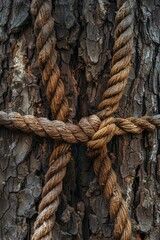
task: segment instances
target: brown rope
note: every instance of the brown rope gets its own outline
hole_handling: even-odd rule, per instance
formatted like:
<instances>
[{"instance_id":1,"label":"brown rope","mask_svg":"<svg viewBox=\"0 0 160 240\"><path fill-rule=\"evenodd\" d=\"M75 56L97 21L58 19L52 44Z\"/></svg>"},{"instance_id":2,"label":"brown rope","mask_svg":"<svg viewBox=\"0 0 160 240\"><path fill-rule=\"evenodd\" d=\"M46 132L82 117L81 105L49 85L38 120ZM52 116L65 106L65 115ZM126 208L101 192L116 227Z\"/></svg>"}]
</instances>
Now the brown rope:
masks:
<instances>
[{"instance_id":1,"label":"brown rope","mask_svg":"<svg viewBox=\"0 0 160 240\"><path fill-rule=\"evenodd\" d=\"M57 64L57 53L55 49L55 45L56 41L54 30L54 20L51 14L52 10L52 0L32 0L31 9L32 16L35 17L34 30L36 37L36 46L38 50L38 61L39 67L42 73L42 81L46 89L46 95L47 99L50 104L51 110L54 115L55 119L59 120L66 121L69 110L69 106L68 101L65 95L64 85L62 80L60 77L60 72L59 68ZM35 222L34 227L34 233L32 239L37 240L44 238L48 240L52 238L52 229L54 225L55 217L55 213L59 205L59 195L62 190L62 181L65 175L66 171L66 164L71 160L70 144L61 142L56 142L53 152L50 157L49 162L49 168L46 174L45 179L45 185L42 192L42 199L39 208L39 214Z\"/></svg>"},{"instance_id":2,"label":"brown rope","mask_svg":"<svg viewBox=\"0 0 160 240\"><path fill-rule=\"evenodd\" d=\"M99 111L100 110L97 114L101 119L103 119L116 111L119 105L119 102L123 94L124 89L126 85L130 69L130 65L133 42L133 24L134 20L133 15L133 10L134 4L133 6L134 1L132 0L127 0L129 1L125 1L117 12L116 17L116 28L114 34L115 44L114 42L113 52L114 52L112 60L112 65L110 73L110 78L108 81L107 88L104 93L102 97L102 100L98 107Z\"/></svg>"},{"instance_id":3,"label":"brown rope","mask_svg":"<svg viewBox=\"0 0 160 240\"><path fill-rule=\"evenodd\" d=\"M141 118L126 118L128 119L120 118L109 118L105 120L101 121L99 117L95 115L92 115L88 117L82 118L78 124L76 125L72 123L65 123L61 121L57 120L51 121L46 118L36 118L35 116L27 115L23 116L16 112L8 113L0 111L0 125L13 130L17 129L23 132L28 133L33 133L41 137L49 137L55 140L61 140L66 142L70 144L79 142L88 143L88 147L92 149L92 145L97 149L104 145L111 140L111 136L117 135L118 136L124 135L128 133L132 133L137 134L142 133L144 130L151 131L155 130L156 128L160 128L160 124L159 115L154 117L145 116Z\"/></svg>"},{"instance_id":4,"label":"brown rope","mask_svg":"<svg viewBox=\"0 0 160 240\"><path fill-rule=\"evenodd\" d=\"M160 127L160 120L147 116L139 119L133 118L124 119L120 118L109 118L101 122L99 118L95 115L89 116L91 117L81 119L78 125L70 124L66 124L60 121L49 121L48 119L40 118L38 119L32 116L25 116L23 117L19 114L15 113L7 114L3 112L0 112L0 124L1 124L12 129L16 127L21 130L27 132L33 131L40 136L49 136L57 139L65 139L65 141L73 143L78 141L87 142L88 148L91 148L90 155L98 160L100 159L101 166L94 165L94 170L97 175L99 175L99 182L103 189L105 198L109 206L110 217L115 220L114 231L114 238L117 239L129 240L131 236L131 224L128 215L128 209L124 200L123 200L120 188L117 182L117 178L115 172L112 170L111 161L108 156L106 150L106 143L108 143L114 135L122 135L128 132L136 133L140 133L144 130L153 131L155 127ZM44 217L45 221L53 215L57 208L59 201L55 202L55 196L61 192L62 182L58 182L58 176L51 184L47 183L43 190L43 200L39 207L40 211L45 211ZM41 232L45 227L42 217L36 219L36 227L40 227ZM61 170L63 162L60 161L55 163L54 168L56 170L58 165L61 174L65 176L65 171ZM55 203L47 206L46 203L48 198ZM49 226L52 228L54 223L52 219ZM89 141L89 143L87 139L93 139ZM66 157L65 153L63 156ZM63 149L61 149L62 153Z\"/></svg>"},{"instance_id":5,"label":"brown rope","mask_svg":"<svg viewBox=\"0 0 160 240\"><path fill-rule=\"evenodd\" d=\"M105 198L109 205L110 215L115 222L114 231L114 239L128 240L131 239L131 224L128 215L128 209L126 204L122 197L119 185L118 186L116 175L112 168L110 159L107 153L106 145L114 135L122 135L128 132L136 133L140 133L145 129L152 130L156 127L160 127L160 121L155 118L148 117L123 119L123 118L108 117L115 112L118 107L129 74L132 48L133 42L133 1L129 0L117 0L119 10L116 15L116 27L114 35L115 40L110 78L108 82L108 89L103 93L102 102L98 105L99 112L95 115L81 119L78 125L64 123L67 117L69 105L65 96L65 92L63 82L60 77L60 72L56 63L57 59L57 53L55 50L54 21L51 15L52 7L51 0L42 1L40 0L32 0L31 12L36 18L34 26L35 34L37 36L36 45L39 53L38 60L39 66L42 72L42 79L43 83L46 88L46 95L55 118L63 121L50 121L44 118L36 118L32 116L22 116L16 113L7 114L0 111L0 124L12 129L17 128L26 132L32 132L44 137L48 136L57 140L64 140L66 143L57 143L50 158L50 166L45 178L46 182L42 194L42 200L39 207L39 215L35 223L35 231L33 237L34 240L42 239L52 239L51 232L54 225L55 217L55 213L59 204L59 195L62 190L62 181L65 175L66 170L66 166L71 157L69 149L70 147L69 143L82 142L86 142L89 150L89 155L95 159L94 166L94 171L99 178L99 182L103 189Z\"/></svg>"},{"instance_id":6,"label":"brown rope","mask_svg":"<svg viewBox=\"0 0 160 240\"><path fill-rule=\"evenodd\" d=\"M99 111L97 115L102 119L104 119L114 113L117 109L125 87L126 85L130 69L131 56L132 52L133 40L133 6L133 0L126 1L118 1L118 5L121 6L118 10L116 17L116 28L114 33L114 37L115 41L113 51L112 65L110 74L110 78L108 82L108 87L105 91L103 95L102 100L98 107ZM98 175L100 185L102 186L105 198L108 203L110 212L110 217L115 221L114 230L114 238L124 240L130 240L132 231L131 222L128 215L128 208L124 200L123 200L119 185L118 184L116 175L112 168L111 161L107 154L106 145L111 139L115 130L115 124L112 124L112 118L110 118L106 121L110 122L107 127L108 131L108 135L109 139L104 138L104 141L97 141L97 144L95 144L95 135L98 136L98 132L93 136L91 141L87 144L89 149L89 155L95 159L93 167L95 174Z\"/></svg>"}]
</instances>

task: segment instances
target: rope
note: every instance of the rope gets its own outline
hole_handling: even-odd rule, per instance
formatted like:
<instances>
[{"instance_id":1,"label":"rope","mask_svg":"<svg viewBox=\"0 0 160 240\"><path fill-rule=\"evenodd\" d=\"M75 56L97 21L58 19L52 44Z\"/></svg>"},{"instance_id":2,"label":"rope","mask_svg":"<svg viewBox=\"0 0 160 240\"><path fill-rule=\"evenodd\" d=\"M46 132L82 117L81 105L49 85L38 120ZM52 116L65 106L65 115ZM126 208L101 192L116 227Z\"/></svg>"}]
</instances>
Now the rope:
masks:
<instances>
[{"instance_id":1,"label":"rope","mask_svg":"<svg viewBox=\"0 0 160 240\"><path fill-rule=\"evenodd\" d=\"M134 19L133 12L134 2L129 0L127 1L118 1L118 4L120 7L116 15L116 28L114 33L114 37L115 41L113 51L112 65L110 74L110 78L108 82L108 86L103 95L102 100L98 107L99 111L97 115L102 119L105 119L116 111L119 105L119 102L123 94L124 89L126 85L130 69L130 65L132 52L133 40L133 25ZM87 144L89 151L88 155L94 159L93 169L96 175L98 175L99 183L102 187L104 194L105 199L109 206L109 211L111 219L115 221L114 228L114 239L129 240L131 239L132 230L131 223L130 219L128 215L128 207L122 197L121 191L119 186L117 182L117 178L115 173L112 168L111 160L107 154L107 150L106 145L112 138L115 130L115 124L112 124L112 120L110 117L107 121L109 122L107 130L109 139L104 138L103 141L97 141L95 145L95 135L98 136L98 132L93 136L91 141Z\"/></svg>"},{"instance_id":2,"label":"rope","mask_svg":"<svg viewBox=\"0 0 160 240\"><path fill-rule=\"evenodd\" d=\"M116 15L116 26L114 34L115 44L114 42L113 52L112 65L110 73L110 78L108 81L107 88L103 94L101 103L100 103L98 107L99 111L97 114L101 119L104 119L115 112L119 106L119 102L123 94L124 89L126 85L130 69L130 64L132 52L133 40L133 27L134 17L133 13L134 3L132 0L129 0L124 2L122 6L119 9Z\"/></svg>"},{"instance_id":3,"label":"rope","mask_svg":"<svg viewBox=\"0 0 160 240\"><path fill-rule=\"evenodd\" d=\"M36 45L38 52L38 62L42 75L42 81L46 89L46 95L47 99L50 104L51 110L53 114L55 119L59 120L66 121L69 110L69 106L68 101L65 95L64 85L62 80L60 77L60 72L59 68L57 64L57 53L55 49L55 45L56 41L54 30L54 20L51 14L52 10L52 0L32 0L31 7L31 11L32 15L35 19L34 26L34 30L36 37ZM55 221L55 213L59 205L59 195L62 190L62 181L66 173L66 164L71 160L70 144L61 142L56 142L54 149L50 157L49 162L49 168L46 174L45 179L45 184L43 188L42 194L42 198L41 202L39 206L39 214L35 222L34 227L34 232L32 240L38 240L43 238L48 240L52 238L52 229L54 225Z\"/></svg>"},{"instance_id":4,"label":"rope","mask_svg":"<svg viewBox=\"0 0 160 240\"><path fill-rule=\"evenodd\" d=\"M88 117L82 118L76 125L72 123L65 123L62 121L57 120L51 121L46 118L37 118L31 115L27 115L23 116L16 112L8 113L0 111L0 125L12 130L16 129L26 133L33 133L41 137L47 137L51 138L55 140L59 140L64 141L70 144L81 142L84 143L88 143L88 147L91 148L93 144L97 149L104 145L112 139L110 135L114 136L114 135L118 136L125 135L128 133L140 134L145 130L149 131L153 131L157 128L160 128L160 124L159 115L154 117L145 116L141 118L126 118L128 119L120 118L115 118L111 117L102 121L100 119L97 115L92 115Z\"/></svg>"},{"instance_id":5,"label":"rope","mask_svg":"<svg viewBox=\"0 0 160 240\"><path fill-rule=\"evenodd\" d=\"M156 127L160 127L160 121L156 118L146 116L141 118L130 118L126 119L120 118L115 118L111 117L102 121L95 115L91 115L90 117L81 119L78 125L70 124L65 123L60 121L49 121L48 119L42 118L36 119L38 118L29 115L23 117L19 114L15 113L7 114L3 112L0 112L0 123L9 128L13 129L17 127L19 129L26 132L30 132L32 131L40 136L44 137L49 136L56 139L62 139L70 143L76 143L79 141L88 142L87 146L93 150L88 154L92 157L96 158L101 165L94 164L94 170L97 175L99 175L99 182L103 189L104 195L106 200L109 205L109 210L111 219L115 220L114 231L114 238L116 239L129 240L131 236L131 225L130 220L128 217L128 209L126 204L122 197L121 191L119 186L117 183L117 179L116 175L111 166L111 161L108 156L106 149L106 145L111 139L115 135L123 135L127 133L140 133L144 131L144 130L153 131ZM60 193L59 189L61 186L59 187L51 193L49 183L45 189L46 193L50 198L54 199L56 192ZM53 206L48 206L48 213L52 214L57 208ZM40 210L45 208L42 203L45 202L45 198L44 198L40 205ZM54 178L53 186L57 184ZM39 221L39 225L44 223ZM59 162L59 166L61 166L61 162ZM55 169L57 166L55 164Z\"/></svg>"},{"instance_id":6,"label":"rope","mask_svg":"<svg viewBox=\"0 0 160 240\"><path fill-rule=\"evenodd\" d=\"M98 107L99 112L86 118L82 118L77 125L70 123L65 123L69 108L68 102L65 96L64 84L60 77L60 71L57 65L57 53L55 49L54 20L51 15L52 7L51 0L32 0L31 11L32 15L35 19L34 30L36 37L36 46L38 50L38 59L39 67L42 73L42 81L46 89L46 95L47 99L50 104L52 113L57 120L51 121L45 118L38 118L29 115L23 116L17 113L8 113L0 112L0 124L8 128L12 129L16 128L27 133L32 132L42 137L51 137L57 141L49 162L50 166L45 178L45 185L42 192L42 200L39 206L39 214L35 222L33 240L46 239L52 239L51 231L55 222L55 213L59 204L59 195L62 190L62 181L66 172L66 166L71 157L70 148L71 143L83 142L87 143L88 151L88 155L95 159L93 167L96 175L98 174L99 182L102 187L106 201L109 206L110 217L114 220L114 239L127 240L131 240L131 223L128 214L128 207L123 199L116 175L112 168L111 160L107 154L106 144L111 140L114 135L123 135L127 133L140 133L146 130L150 131L155 129L155 127L160 127L160 122L156 117L129 118L126 119L110 117L117 109L125 87L127 83L127 79L129 74L133 41L133 25L134 19L133 15L134 1L128 0L117 0L118 10L116 16L116 26L114 34L115 41L113 51L112 65L107 87L103 95L102 100Z\"/></svg>"}]
</instances>

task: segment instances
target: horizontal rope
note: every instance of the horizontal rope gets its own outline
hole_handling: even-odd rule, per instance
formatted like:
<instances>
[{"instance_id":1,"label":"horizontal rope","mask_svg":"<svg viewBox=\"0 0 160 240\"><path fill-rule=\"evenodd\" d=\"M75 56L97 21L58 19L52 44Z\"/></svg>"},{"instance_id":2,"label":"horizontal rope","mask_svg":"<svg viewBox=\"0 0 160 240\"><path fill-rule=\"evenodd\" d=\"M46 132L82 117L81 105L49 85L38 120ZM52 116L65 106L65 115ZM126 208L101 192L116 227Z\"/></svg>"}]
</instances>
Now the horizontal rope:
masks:
<instances>
[{"instance_id":1,"label":"horizontal rope","mask_svg":"<svg viewBox=\"0 0 160 240\"><path fill-rule=\"evenodd\" d=\"M101 121L99 117L95 115L92 115L88 117L82 118L77 125L72 123L65 123L61 121L57 120L51 121L46 118L38 118L34 116L28 115L23 116L16 112L9 113L3 112L5 111L0 111L0 125L10 129L18 129L24 132L29 133L34 133L41 137L49 137L53 139L66 141L68 143L89 142L89 147L94 142L95 148L98 147L99 141L101 138L101 141L106 142L107 137L115 135L123 135L127 133L134 133L136 134L141 133L145 130L149 131L153 131L156 127L160 127L159 115L152 117L146 116L139 118L132 118L134 117L123 119L125 118L116 118L110 117L102 121Z\"/></svg>"}]
</instances>

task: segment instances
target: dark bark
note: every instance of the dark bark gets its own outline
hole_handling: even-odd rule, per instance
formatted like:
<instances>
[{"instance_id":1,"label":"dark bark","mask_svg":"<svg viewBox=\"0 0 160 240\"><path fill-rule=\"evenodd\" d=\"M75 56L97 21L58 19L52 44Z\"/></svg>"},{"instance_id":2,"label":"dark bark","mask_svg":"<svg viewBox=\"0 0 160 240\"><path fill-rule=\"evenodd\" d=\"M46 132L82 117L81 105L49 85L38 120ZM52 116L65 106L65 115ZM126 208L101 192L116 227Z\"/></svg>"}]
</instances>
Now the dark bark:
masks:
<instances>
[{"instance_id":1,"label":"dark bark","mask_svg":"<svg viewBox=\"0 0 160 240\"><path fill-rule=\"evenodd\" d=\"M57 49L59 54L59 64L66 88L66 92L70 105L70 118L76 121L82 117L95 113L108 80L112 54L114 23L116 8L116 1L98 0L74 1L56 0L54 4L53 14L56 24ZM48 160L53 147L53 141L39 138L35 136L7 130L1 127L0 134L0 240L22 240L30 239L33 231L33 224L36 216L45 174L48 167ZM37 61L37 51L35 47L35 38L33 32L33 23L30 13L30 1L14 0L0 0L0 62L1 66L0 75L0 109L10 112L15 111L25 114L31 114L37 116L51 117L50 109L45 97L45 92L41 82L41 77ZM147 133L114 138L109 146L109 151L124 197L129 205L130 215L133 221L133 230L135 239L156 240L160 238L160 172L159 131L152 133ZM86 147L82 144L72 145L73 158L68 167L67 174L64 181L64 190L61 196L61 203L57 215L57 223L55 227L55 239L86 239L95 240L112 239L113 223L109 219L107 207L104 202L102 194L92 170L92 162L86 157ZM159 45L160 41L160 6L159 1L152 1L142 0L136 2L133 53L131 71L125 91L118 110L115 115L123 117L139 117L146 114L151 116L159 113L160 53Z\"/></svg>"}]
</instances>

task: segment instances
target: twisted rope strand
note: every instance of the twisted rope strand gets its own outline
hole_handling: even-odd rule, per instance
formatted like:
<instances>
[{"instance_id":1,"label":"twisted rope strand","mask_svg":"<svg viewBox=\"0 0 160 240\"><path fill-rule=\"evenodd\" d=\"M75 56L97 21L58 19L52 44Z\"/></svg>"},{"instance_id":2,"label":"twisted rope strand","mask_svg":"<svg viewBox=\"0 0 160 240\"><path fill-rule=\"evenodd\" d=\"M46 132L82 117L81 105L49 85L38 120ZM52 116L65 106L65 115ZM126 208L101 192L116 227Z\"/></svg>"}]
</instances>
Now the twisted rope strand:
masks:
<instances>
[{"instance_id":1,"label":"twisted rope strand","mask_svg":"<svg viewBox=\"0 0 160 240\"><path fill-rule=\"evenodd\" d=\"M101 148L100 147L100 143L97 149L97 146L93 147L91 152L94 153L92 157L96 158L93 165L94 169L96 175L98 175L99 182L102 187L105 199L109 206L109 211L111 219L115 221L114 228L114 239L129 240L131 239L131 233L132 231L131 224L130 220L128 216L128 208L124 200L123 200L120 188L117 182L117 178L115 173L112 168L111 160L107 154L105 146L103 142ZM122 237L125 236L125 238Z\"/></svg>"},{"instance_id":2,"label":"twisted rope strand","mask_svg":"<svg viewBox=\"0 0 160 240\"><path fill-rule=\"evenodd\" d=\"M59 68L57 64L57 53L55 49L56 40L54 30L54 20L51 14L52 10L52 0L32 0L31 7L31 12L33 17L35 17L34 27L34 31L36 36L36 46L38 50L38 61L39 67L42 73L42 81L46 89L46 95L47 99L50 104L51 110L54 115L55 119L65 122L69 111L69 106L67 98L65 96L65 91L63 82L60 76L60 72ZM51 231L54 225L55 219L55 213L59 205L59 195L62 190L62 181L66 173L66 167L71 158L70 147L69 143L56 142L53 152L50 157L49 162L49 168L45 177L45 186L43 187L42 198L39 208L39 214L35 222L34 227L34 233L32 239L34 240L38 240L43 238L48 240L52 239L52 235ZM42 129L40 128L36 130L42 135ZM36 128L38 124L38 121L34 120L36 121Z\"/></svg>"},{"instance_id":3,"label":"twisted rope strand","mask_svg":"<svg viewBox=\"0 0 160 240\"><path fill-rule=\"evenodd\" d=\"M63 140L69 144L81 142L86 143L88 142L88 147L92 149L92 144L97 147L99 146L99 141L104 142L100 146L107 142L109 142L111 137L110 134L119 136L124 135L128 133L132 133L137 134L142 133L144 130L151 131L155 130L156 127L160 129L160 116L158 115L154 117L145 116L141 118L126 118L128 119L120 118L109 118L106 120L101 121L96 115L92 115L89 117L82 118L78 124L76 125L72 123L65 123L61 121L57 120L51 121L46 118L38 118L34 116L28 115L23 116L18 113L14 112L10 113L6 113L0 110L0 125L10 129L17 129L23 132L28 133L33 133L41 137L49 137L56 140ZM57 153L57 148L55 148L57 155L53 157L59 158L59 150ZM59 165L59 162L55 163Z\"/></svg>"},{"instance_id":4,"label":"twisted rope strand","mask_svg":"<svg viewBox=\"0 0 160 240\"><path fill-rule=\"evenodd\" d=\"M114 35L115 41L113 51L114 52L112 60L112 65L110 73L110 78L108 81L107 88L102 97L102 100L98 107L99 111L97 114L101 119L103 119L108 116L115 112L119 105L119 102L122 96L124 89L126 85L130 69L131 54L132 50L133 42L133 1L129 0L125 1L118 11L116 15L116 27Z\"/></svg>"},{"instance_id":5,"label":"twisted rope strand","mask_svg":"<svg viewBox=\"0 0 160 240\"><path fill-rule=\"evenodd\" d=\"M34 18L36 16L34 27L34 32L37 37L36 42L36 46L38 50L38 59L39 67L42 73L42 81L46 89L46 95L47 99L50 104L52 113L53 113L55 118L58 120L66 121L69 107L67 99L65 96L64 85L62 80L60 77L60 72L59 68L57 64L57 53L55 49L55 45L56 41L54 34L54 20L51 14L52 9L52 5L51 0L47 0L43 1L39 0L33 0L31 4L31 12Z\"/></svg>"},{"instance_id":6,"label":"twisted rope strand","mask_svg":"<svg viewBox=\"0 0 160 240\"><path fill-rule=\"evenodd\" d=\"M99 111L97 115L102 119L104 119L114 113L117 109L125 87L126 85L130 69L131 56L132 52L133 40L133 1L129 0L127 1L118 1L118 4L120 7L116 15L116 28L114 33L114 37L115 41L113 51L112 65L110 73L110 78L108 82L108 87L102 96L102 100L98 107ZM100 129L93 136L91 141L87 144L89 151L89 155L95 159L93 167L95 174L98 175L100 186L101 184L104 194L104 196L109 206L111 219L113 219L115 223L114 228L114 239L126 240L130 240L131 238L132 229L130 220L128 216L128 208L124 200L123 200L119 185L118 184L116 175L112 168L111 161L107 154L106 145L111 139L116 128L115 124L112 123L112 117L106 120L111 122L111 124L107 125L108 131L108 136L101 138L101 141L94 140L99 137L98 133Z\"/></svg>"}]
</instances>

